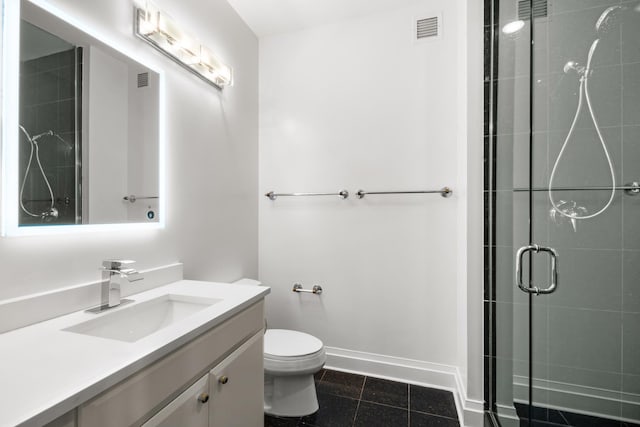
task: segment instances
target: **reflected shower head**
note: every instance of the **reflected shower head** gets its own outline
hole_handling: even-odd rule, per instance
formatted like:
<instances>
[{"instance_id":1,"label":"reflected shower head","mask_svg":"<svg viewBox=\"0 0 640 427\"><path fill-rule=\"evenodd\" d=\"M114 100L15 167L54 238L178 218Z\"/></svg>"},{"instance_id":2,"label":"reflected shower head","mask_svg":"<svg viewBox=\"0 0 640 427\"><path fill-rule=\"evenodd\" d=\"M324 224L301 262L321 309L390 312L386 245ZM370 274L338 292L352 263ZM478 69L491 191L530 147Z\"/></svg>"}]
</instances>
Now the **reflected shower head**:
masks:
<instances>
[{"instance_id":1,"label":"reflected shower head","mask_svg":"<svg viewBox=\"0 0 640 427\"><path fill-rule=\"evenodd\" d=\"M32 142L37 142L37 140L45 136L51 136L55 138L61 143L62 143L66 150L71 151L74 147L74 146L63 138L57 133L52 130L49 130L34 136L32 137L31 138Z\"/></svg>"},{"instance_id":2,"label":"reflected shower head","mask_svg":"<svg viewBox=\"0 0 640 427\"><path fill-rule=\"evenodd\" d=\"M74 146L59 135L57 133L53 133L53 136L57 138L64 146L67 151L69 151L73 150Z\"/></svg>"},{"instance_id":3,"label":"reflected shower head","mask_svg":"<svg viewBox=\"0 0 640 427\"><path fill-rule=\"evenodd\" d=\"M619 20L620 13L624 11L626 7L618 5L607 8L598 19L595 26L596 31L599 37L601 37L607 34L614 28L616 24Z\"/></svg>"}]
</instances>

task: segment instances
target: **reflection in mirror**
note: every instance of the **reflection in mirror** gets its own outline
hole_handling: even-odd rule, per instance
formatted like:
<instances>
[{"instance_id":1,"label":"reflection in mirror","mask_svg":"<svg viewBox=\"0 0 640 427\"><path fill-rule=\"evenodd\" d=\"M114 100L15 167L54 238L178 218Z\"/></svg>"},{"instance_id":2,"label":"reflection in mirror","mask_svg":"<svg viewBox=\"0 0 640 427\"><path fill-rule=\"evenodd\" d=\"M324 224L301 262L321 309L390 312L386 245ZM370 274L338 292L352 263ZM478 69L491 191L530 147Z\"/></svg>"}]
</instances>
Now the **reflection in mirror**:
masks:
<instances>
[{"instance_id":1,"label":"reflection in mirror","mask_svg":"<svg viewBox=\"0 0 640 427\"><path fill-rule=\"evenodd\" d=\"M21 4L20 45L19 131L17 209L19 227L56 225L158 222L160 218L159 205L159 74L30 2L23 0Z\"/></svg>"},{"instance_id":2,"label":"reflection in mirror","mask_svg":"<svg viewBox=\"0 0 640 427\"><path fill-rule=\"evenodd\" d=\"M80 134L76 126L79 116L77 105L82 105L82 48L73 45L23 20L20 24L20 91L19 126L20 184L19 197L20 213L19 220L21 225L46 223L67 224L82 223L81 202L81 175Z\"/></svg>"}]
</instances>

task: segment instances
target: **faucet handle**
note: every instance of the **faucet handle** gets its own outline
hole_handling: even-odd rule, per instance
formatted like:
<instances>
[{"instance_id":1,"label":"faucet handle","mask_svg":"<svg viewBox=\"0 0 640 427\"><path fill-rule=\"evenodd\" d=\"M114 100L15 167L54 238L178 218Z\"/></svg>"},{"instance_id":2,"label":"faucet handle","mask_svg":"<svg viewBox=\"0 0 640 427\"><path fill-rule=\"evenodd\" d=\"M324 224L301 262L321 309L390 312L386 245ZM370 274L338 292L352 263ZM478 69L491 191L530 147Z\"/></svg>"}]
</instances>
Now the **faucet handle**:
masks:
<instances>
[{"instance_id":1,"label":"faucet handle","mask_svg":"<svg viewBox=\"0 0 640 427\"><path fill-rule=\"evenodd\" d=\"M102 266L104 269L111 270L122 270L123 267L129 266L134 264L135 262L134 260L116 259L108 259L110 260L105 260L102 262Z\"/></svg>"},{"instance_id":2,"label":"faucet handle","mask_svg":"<svg viewBox=\"0 0 640 427\"><path fill-rule=\"evenodd\" d=\"M133 282L137 282L141 280L144 280L144 276L136 271L136 272L131 274L127 274L125 277L129 282L129 283Z\"/></svg>"},{"instance_id":3,"label":"faucet handle","mask_svg":"<svg viewBox=\"0 0 640 427\"><path fill-rule=\"evenodd\" d=\"M143 275L136 270L132 268L123 268L125 269L116 270L116 272L119 272L120 276L126 279L127 281L132 282L142 280L144 279Z\"/></svg>"}]
</instances>

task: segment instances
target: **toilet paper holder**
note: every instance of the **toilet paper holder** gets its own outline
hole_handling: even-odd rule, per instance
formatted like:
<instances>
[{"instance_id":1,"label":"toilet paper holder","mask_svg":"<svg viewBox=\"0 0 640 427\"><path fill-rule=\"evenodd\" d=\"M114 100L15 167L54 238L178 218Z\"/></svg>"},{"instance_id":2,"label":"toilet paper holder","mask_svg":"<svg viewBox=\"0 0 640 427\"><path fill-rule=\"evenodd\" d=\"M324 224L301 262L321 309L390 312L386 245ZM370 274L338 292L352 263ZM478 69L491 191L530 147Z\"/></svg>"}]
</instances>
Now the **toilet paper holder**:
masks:
<instances>
[{"instance_id":1,"label":"toilet paper holder","mask_svg":"<svg viewBox=\"0 0 640 427\"><path fill-rule=\"evenodd\" d=\"M319 285L313 285L312 289L311 290L303 288L302 284L298 283L294 283L292 291L294 292L305 293L311 293L319 295L322 294L323 290L321 286Z\"/></svg>"}]
</instances>

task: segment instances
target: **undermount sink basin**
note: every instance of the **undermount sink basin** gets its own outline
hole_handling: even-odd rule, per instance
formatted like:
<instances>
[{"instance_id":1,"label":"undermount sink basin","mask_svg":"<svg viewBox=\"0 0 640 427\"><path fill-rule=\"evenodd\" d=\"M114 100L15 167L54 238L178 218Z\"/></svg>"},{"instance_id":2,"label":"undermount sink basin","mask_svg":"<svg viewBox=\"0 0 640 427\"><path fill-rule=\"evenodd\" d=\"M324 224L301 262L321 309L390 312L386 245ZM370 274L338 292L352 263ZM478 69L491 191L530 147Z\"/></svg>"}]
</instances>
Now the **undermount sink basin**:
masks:
<instances>
[{"instance_id":1,"label":"undermount sink basin","mask_svg":"<svg viewBox=\"0 0 640 427\"><path fill-rule=\"evenodd\" d=\"M168 294L112 312L106 312L94 319L63 329L65 331L128 342L134 342L186 318L217 303L223 299L209 298L204 298L182 295Z\"/></svg>"}]
</instances>

